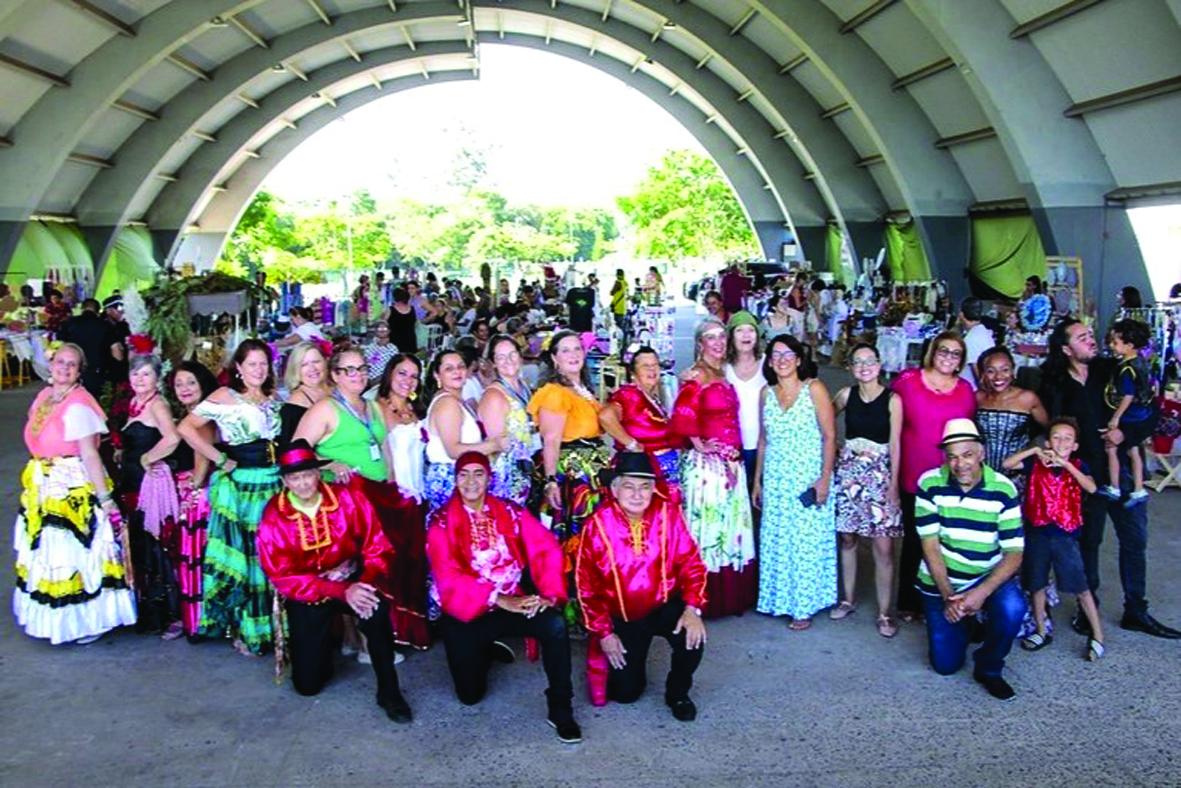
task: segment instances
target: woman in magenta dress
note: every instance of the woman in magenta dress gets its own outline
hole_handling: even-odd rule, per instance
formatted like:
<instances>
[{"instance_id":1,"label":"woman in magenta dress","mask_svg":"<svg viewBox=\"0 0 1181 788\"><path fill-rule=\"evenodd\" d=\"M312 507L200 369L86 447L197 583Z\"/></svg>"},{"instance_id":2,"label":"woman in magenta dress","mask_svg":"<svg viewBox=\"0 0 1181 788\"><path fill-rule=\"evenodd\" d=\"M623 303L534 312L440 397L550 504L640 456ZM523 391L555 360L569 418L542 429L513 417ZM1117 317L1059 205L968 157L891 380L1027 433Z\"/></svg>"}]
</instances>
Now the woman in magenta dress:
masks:
<instances>
[{"instance_id":1,"label":"woman in magenta dress","mask_svg":"<svg viewBox=\"0 0 1181 788\"><path fill-rule=\"evenodd\" d=\"M916 532L914 507L919 478L927 471L939 467L945 460L939 445L946 422L953 418L973 418L976 410L976 400L971 384L958 376L965 363L966 345L958 332L944 331L931 342L921 368L907 370L892 384L903 405L900 466L901 505L903 517L903 542L899 565L898 612L902 621L913 621L921 616L922 604L914 582L922 555L921 544Z\"/></svg>"},{"instance_id":2,"label":"woman in magenta dress","mask_svg":"<svg viewBox=\"0 0 1181 788\"><path fill-rule=\"evenodd\" d=\"M753 605L757 596L757 571L752 517L741 450L738 394L722 372L727 348L726 326L715 318L706 318L695 331L696 362L685 375L670 419L670 433L690 444L681 457L681 486L686 523L700 549L708 572L704 616L715 617L742 613Z\"/></svg>"},{"instance_id":3,"label":"woman in magenta dress","mask_svg":"<svg viewBox=\"0 0 1181 788\"><path fill-rule=\"evenodd\" d=\"M617 451L642 451L651 454L658 464L671 493L676 501L680 501L680 454L678 450L683 444L683 439L670 431L669 412L661 382L661 364L657 352L649 346L641 346L633 355L628 368L631 381L617 389L608 399L607 405L599 413L600 426L615 440Z\"/></svg>"}]
</instances>

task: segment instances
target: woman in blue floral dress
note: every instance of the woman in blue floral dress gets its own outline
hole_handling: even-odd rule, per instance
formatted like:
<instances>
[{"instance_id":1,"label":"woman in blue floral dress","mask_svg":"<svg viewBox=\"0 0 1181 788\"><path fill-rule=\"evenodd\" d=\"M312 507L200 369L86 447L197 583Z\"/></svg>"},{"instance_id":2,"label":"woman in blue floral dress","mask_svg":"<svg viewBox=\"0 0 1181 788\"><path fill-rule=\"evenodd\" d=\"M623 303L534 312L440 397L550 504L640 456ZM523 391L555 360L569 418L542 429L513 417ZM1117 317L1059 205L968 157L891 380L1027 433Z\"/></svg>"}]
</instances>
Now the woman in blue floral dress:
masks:
<instances>
[{"instance_id":1,"label":"woman in blue floral dress","mask_svg":"<svg viewBox=\"0 0 1181 788\"><path fill-rule=\"evenodd\" d=\"M836 603L837 584L834 497L830 493L835 457L835 418L827 388L804 367L810 363L803 346L788 334L772 339L762 367L769 386L762 392L760 433L754 494L763 511L760 546L758 612L792 617L791 630L802 631L810 627L813 614Z\"/></svg>"}]
</instances>

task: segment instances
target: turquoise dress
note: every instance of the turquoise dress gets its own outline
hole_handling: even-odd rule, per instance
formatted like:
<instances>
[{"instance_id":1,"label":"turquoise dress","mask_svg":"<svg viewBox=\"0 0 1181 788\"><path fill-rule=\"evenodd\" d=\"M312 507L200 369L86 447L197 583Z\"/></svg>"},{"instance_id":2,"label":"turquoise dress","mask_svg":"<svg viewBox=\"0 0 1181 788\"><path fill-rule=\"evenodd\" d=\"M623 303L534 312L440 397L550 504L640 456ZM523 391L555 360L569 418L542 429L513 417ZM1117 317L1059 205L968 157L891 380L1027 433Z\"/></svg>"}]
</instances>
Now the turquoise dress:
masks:
<instances>
[{"instance_id":1,"label":"turquoise dress","mask_svg":"<svg viewBox=\"0 0 1181 788\"><path fill-rule=\"evenodd\" d=\"M764 613L802 619L836 603L837 576L834 496L831 489L825 505L806 507L798 499L821 475L823 467L823 439L818 423L809 383L803 387L792 406L785 411L781 408L773 390L769 389L764 401L763 414L766 443L762 482L763 509L759 558L760 572L757 611Z\"/></svg>"}]
</instances>

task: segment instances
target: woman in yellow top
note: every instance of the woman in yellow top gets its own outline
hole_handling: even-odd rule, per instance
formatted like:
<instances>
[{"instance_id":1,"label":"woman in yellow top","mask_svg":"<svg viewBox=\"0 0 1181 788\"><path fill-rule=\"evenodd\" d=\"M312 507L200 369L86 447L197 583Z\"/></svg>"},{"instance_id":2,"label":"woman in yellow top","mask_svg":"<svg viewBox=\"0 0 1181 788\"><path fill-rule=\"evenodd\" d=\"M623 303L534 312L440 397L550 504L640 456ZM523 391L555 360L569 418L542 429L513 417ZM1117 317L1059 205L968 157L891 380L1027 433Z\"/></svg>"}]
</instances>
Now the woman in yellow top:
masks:
<instances>
[{"instance_id":1,"label":"woman in yellow top","mask_svg":"<svg viewBox=\"0 0 1181 788\"><path fill-rule=\"evenodd\" d=\"M585 352L578 334L567 329L554 334L549 347L543 384L529 401L527 410L536 422L542 441L542 466L545 474L544 501L554 519L553 532L564 542L579 532L583 521L590 515L598 502L599 474L609 461L610 453L602 442L598 416L602 406L591 393L585 362Z\"/></svg>"}]
</instances>

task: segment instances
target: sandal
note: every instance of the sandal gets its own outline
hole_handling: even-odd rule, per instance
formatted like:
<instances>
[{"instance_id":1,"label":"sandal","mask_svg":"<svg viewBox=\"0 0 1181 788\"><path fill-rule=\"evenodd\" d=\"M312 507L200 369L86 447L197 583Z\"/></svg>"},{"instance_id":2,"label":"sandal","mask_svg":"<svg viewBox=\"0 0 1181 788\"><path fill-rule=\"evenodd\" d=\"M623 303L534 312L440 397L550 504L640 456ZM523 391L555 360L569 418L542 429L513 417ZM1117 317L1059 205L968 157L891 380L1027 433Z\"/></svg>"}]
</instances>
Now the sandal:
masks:
<instances>
[{"instance_id":1,"label":"sandal","mask_svg":"<svg viewBox=\"0 0 1181 788\"><path fill-rule=\"evenodd\" d=\"M161 639L165 641L170 641L178 639L184 636L183 626L180 621L174 621L169 625L161 635Z\"/></svg>"},{"instance_id":2,"label":"sandal","mask_svg":"<svg viewBox=\"0 0 1181 788\"><path fill-rule=\"evenodd\" d=\"M1088 649L1085 656L1088 661L1095 662L1102 658L1105 653L1105 649L1103 643L1093 638L1088 638Z\"/></svg>"},{"instance_id":3,"label":"sandal","mask_svg":"<svg viewBox=\"0 0 1181 788\"><path fill-rule=\"evenodd\" d=\"M878 634L885 638L892 638L898 633L898 626L889 615L879 615L876 620Z\"/></svg>"},{"instance_id":4,"label":"sandal","mask_svg":"<svg viewBox=\"0 0 1181 788\"><path fill-rule=\"evenodd\" d=\"M812 624L811 618L798 618L789 623L788 628L793 631L804 631L810 628Z\"/></svg>"},{"instance_id":5,"label":"sandal","mask_svg":"<svg viewBox=\"0 0 1181 788\"><path fill-rule=\"evenodd\" d=\"M234 639L232 643L232 648L237 654L248 657L258 657L259 655L254 654L246 643L240 639Z\"/></svg>"},{"instance_id":6,"label":"sandal","mask_svg":"<svg viewBox=\"0 0 1181 788\"><path fill-rule=\"evenodd\" d=\"M1051 644L1053 640L1053 636L1049 634L1042 634L1036 632L1026 637L1021 643L1021 649L1032 652L1039 650Z\"/></svg>"},{"instance_id":7,"label":"sandal","mask_svg":"<svg viewBox=\"0 0 1181 788\"><path fill-rule=\"evenodd\" d=\"M830 620L841 620L854 613L856 609L853 603L846 601L841 601L838 605L832 608L829 613Z\"/></svg>"}]
</instances>

